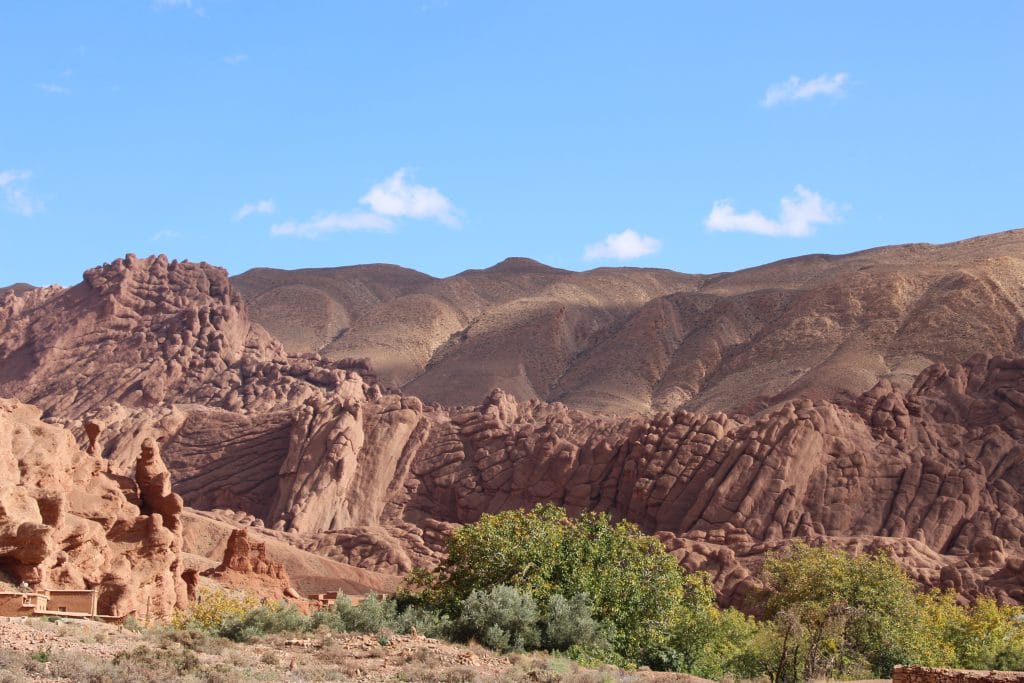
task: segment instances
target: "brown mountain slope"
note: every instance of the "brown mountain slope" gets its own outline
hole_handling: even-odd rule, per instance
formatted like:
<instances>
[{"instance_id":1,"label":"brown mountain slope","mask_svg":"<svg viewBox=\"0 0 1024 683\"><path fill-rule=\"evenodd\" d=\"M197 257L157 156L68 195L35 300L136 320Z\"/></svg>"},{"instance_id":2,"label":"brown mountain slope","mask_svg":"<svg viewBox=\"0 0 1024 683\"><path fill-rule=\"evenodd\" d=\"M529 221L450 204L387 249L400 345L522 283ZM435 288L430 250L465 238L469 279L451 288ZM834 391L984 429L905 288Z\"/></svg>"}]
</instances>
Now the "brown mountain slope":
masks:
<instances>
[{"instance_id":1,"label":"brown mountain slope","mask_svg":"<svg viewBox=\"0 0 1024 683\"><path fill-rule=\"evenodd\" d=\"M755 411L788 398L857 395L884 377L905 385L932 362L955 362L978 352L1015 353L1023 349L1020 331L1024 316L1024 231L1012 231L949 244L887 247L841 256L810 255L733 273L699 276L647 269L605 268L579 273L556 270L525 259L512 259L485 270L464 272L446 279L415 278L402 269L400 283L375 300L367 296L355 304L334 292L387 281L394 267L375 266L275 273L276 285L265 280L257 295L261 301L286 291L296 304L308 293L311 309L321 311L325 295L341 324L328 325L326 312L313 314L315 333L289 331L285 346L292 352L318 350L325 358L366 357L378 368L382 381L425 399L449 405L472 405L497 386L523 399L557 400L579 408L619 415L675 408ZM303 316L259 306L252 309L253 318L271 330L293 328ZM289 345L293 337L331 339L331 343ZM252 272L234 278L249 298Z\"/></svg>"},{"instance_id":2,"label":"brown mountain slope","mask_svg":"<svg viewBox=\"0 0 1024 683\"><path fill-rule=\"evenodd\" d=\"M372 304L369 296L351 304L348 291L371 289L400 269L388 265L314 271L275 271L277 286L263 282L256 288L252 271L233 278L248 301L254 295L258 305L249 308L251 316L272 331L302 325L301 319L309 314L318 333L287 332L290 337L302 336L304 340L331 337L330 333L320 333L329 317L337 321L331 341L317 347L305 342L287 348L295 354L315 350L327 358L369 358L384 384L403 387L405 391L450 404L475 404L495 386L507 387L522 398L548 397L571 361L652 299L680 289L694 287L700 278L654 269L600 269L581 274L552 268L527 259L508 259L489 269L467 271L445 279L427 279L405 292L396 287ZM261 303L279 294L295 297L293 305L281 318ZM411 282L410 271L400 270L403 286ZM308 295L308 304L299 300Z\"/></svg>"}]
</instances>

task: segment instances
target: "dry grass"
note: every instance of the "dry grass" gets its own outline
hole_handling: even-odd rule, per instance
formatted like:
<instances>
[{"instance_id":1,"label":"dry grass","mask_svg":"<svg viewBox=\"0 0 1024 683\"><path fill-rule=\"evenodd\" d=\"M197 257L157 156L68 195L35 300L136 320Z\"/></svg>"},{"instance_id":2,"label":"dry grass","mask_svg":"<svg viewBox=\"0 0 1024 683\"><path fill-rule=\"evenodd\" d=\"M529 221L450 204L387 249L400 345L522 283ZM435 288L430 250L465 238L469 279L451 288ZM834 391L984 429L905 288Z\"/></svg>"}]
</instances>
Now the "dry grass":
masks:
<instances>
[{"instance_id":1,"label":"dry grass","mask_svg":"<svg viewBox=\"0 0 1024 683\"><path fill-rule=\"evenodd\" d=\"M6 625L0 631L0 683L18 683L54 679L90 683L233 683L237 681L333 681L453 683L604 683L653 680L639 672L624 672L612 667L598 671L584 669L571 660L537 653L501 655L475 643L463 646L418 637L395 635L385 644L372 635L326 633L294 635L280 634L264 637L248 644L239 644L197 632L156 629L137 632L110 626L69 622L64 624L36 622Z\"/></svg>"}]
</instances>

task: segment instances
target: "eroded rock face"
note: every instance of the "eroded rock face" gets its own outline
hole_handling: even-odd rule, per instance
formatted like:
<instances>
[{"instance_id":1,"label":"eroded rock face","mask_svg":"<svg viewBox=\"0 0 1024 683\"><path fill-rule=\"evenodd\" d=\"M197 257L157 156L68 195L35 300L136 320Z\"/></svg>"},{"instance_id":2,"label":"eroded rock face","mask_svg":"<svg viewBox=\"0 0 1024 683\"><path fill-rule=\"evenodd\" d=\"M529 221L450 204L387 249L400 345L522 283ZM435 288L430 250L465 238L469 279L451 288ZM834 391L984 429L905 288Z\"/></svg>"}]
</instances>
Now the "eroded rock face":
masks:
<instances>
[{"instance_id":1,"label":"eroded rock face","mask_svg":"<svg viewBox=\"0 0 1024 683\"><path fill-rule=\"evenodd\" d=\"M663 413L651 418L611 422L553 404L519 403L497 391L480 408L451 411L407 405L392 396L362 407L363 415L406 415L386 421L352 420L344 423L349 451L332 461L327 446L293 444L306 458L325 457L332 463L313 466L315 486L298 486L295 479L282 479L283 494L267 523L294 530L321 552L375 569L392 562L399 569L436 559L449 525L474 521L480 514L552 501L572 511L602 510L631 520L660 537L685 566L711 571L726 599L741 599L762 556L797 538L864 551L882 550L892 555L918 579L931 585L953 585L967 595L988 591L1010 601L1024 601L1024 577L1017 571L1024 559L1024 446L1024 359L977 357L961 367L932 366L907 393L884 381L853 402L793 401L756 419L734 419L725 414ZM359 503L358 519L304 514L308 510L336 510ZM357 453L353 444L375 440L378 445L368 453ZM370 452L381 470L358 465ZM378 475L392 480L382 487Z\"/></svg>"},{"instance_id":2,"label":"eroded rock face","mask_svg":"<svg viewBox=\"0 0 1024 683\"><path fill-rule=\"evenodd\" d=\"M40 402L47 415L71 427L91 459L139 486L129 498L149 524L173 537L175 499L168 480L187 505L206 510L227 508L276 539L367 569L397 573L438 561L450 529L493 512L551 501L575 512L600 509L658 535L686 567L710 571L726 600L741 600L762 557L795 539L890 553L919 580L972 595L985 591L1011 601L1024 601L1024 358L980 355L961 365L931 364L908 389L883 380L853 399L779 401L750 417L746 413L673 411L616 420L495 390L480 406L452 409L381 391L366 363L288 356L248 315L223 271L204 265L129 258L87 272L85 282L70 289L48 288L7 295L0 309L0 391ZM59 528L68 508L59 486L43 484L31 495L5 488L0 504L31 523L4 529L8 565L42 567L50 554L47 529ZM648 322L657 330L667 318L655 316ZM830 302L841 293L831 290L822 294Z\"/></svg>"},{"instance_id":3,"label":"eroded rock face","mask_svg":"<svg viewBox=\"0 0 1024 683\"><path fill-rule=\"evenodd\" d=\"M42 422L39 408L0 398L0 569L17 581L25 581L36 588L98 588L100 613L121 616L134 613L140 619L168 618L176 606L184 606L186 595L181 576L181 501L167 489L162 499L153 498L151 471L166 471L155 451L145 458L138 482L109 474L106 462L81 451L70 433L60 427ZM140 497L144 507L153 506L147 514L139 508Z\"/></svg>"}]
</instances>

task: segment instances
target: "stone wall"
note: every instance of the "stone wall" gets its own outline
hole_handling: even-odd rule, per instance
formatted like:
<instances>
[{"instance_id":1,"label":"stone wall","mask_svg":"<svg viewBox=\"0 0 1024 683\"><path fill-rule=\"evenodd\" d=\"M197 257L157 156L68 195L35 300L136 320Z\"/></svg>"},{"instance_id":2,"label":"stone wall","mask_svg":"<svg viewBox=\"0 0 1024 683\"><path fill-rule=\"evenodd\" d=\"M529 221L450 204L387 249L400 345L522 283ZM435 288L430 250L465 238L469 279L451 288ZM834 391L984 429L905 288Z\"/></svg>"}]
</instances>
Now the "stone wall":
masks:
<instances>
[{"instance_id":1,"label":"stone wall","mask_svg":"<svg viewBox=\"0 0 1024 683\"><path fill-rule=\"evenodd\" d=\"M1024 682L1024 672L989 671L979 670L964 670L910 666L897 666L893 668L892 679L893 683L1011 683Z\"/></svg>"}]
</instances>

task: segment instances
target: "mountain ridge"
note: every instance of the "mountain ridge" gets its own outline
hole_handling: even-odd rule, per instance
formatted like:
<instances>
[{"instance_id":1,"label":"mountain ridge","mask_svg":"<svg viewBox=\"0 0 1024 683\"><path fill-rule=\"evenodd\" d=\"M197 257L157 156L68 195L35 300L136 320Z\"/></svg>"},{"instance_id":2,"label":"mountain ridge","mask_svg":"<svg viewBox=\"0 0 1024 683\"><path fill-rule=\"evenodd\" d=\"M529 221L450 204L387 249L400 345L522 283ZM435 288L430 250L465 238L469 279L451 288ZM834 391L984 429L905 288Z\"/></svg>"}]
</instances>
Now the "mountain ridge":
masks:
<instances>
[{"instance_id":1,"label":"mountain ridge","mask_svg":"<svg viewBox=\"0 0 1024 683\"><path fill-rule=\"evenodd\" d=\"M381 275L374 267L318 269L315 283L301 271L274 271L274 286L248 272L232 277L255 320L281 340L290 353L318 353L326 358L368 357L384 383L445 405L471 405L495 388L507 389L520 399L559 400L578 408L609 414L641 414L677 407L755 412L790 397L856 396L882 377L906 385L932 362L957 362L979 350L1012 354L1022 349L1016 327L1024 325L1024 229L936 245L922 243L877 247L842 255L807 254L733 272L693 275L663 269L607 267L569 272L516 256L484 269L470 269L445 278L406 276L403 285L357 305L330 296L329 287L372 288ZM990 328L960 331L963 340L942 339L927 326L960 326L958 320L968 313L1001 322ZM302 336L300 317L318 332ZM286 307L272 305L275 298L287 301Z\"/></svg>"}]
</instances>

